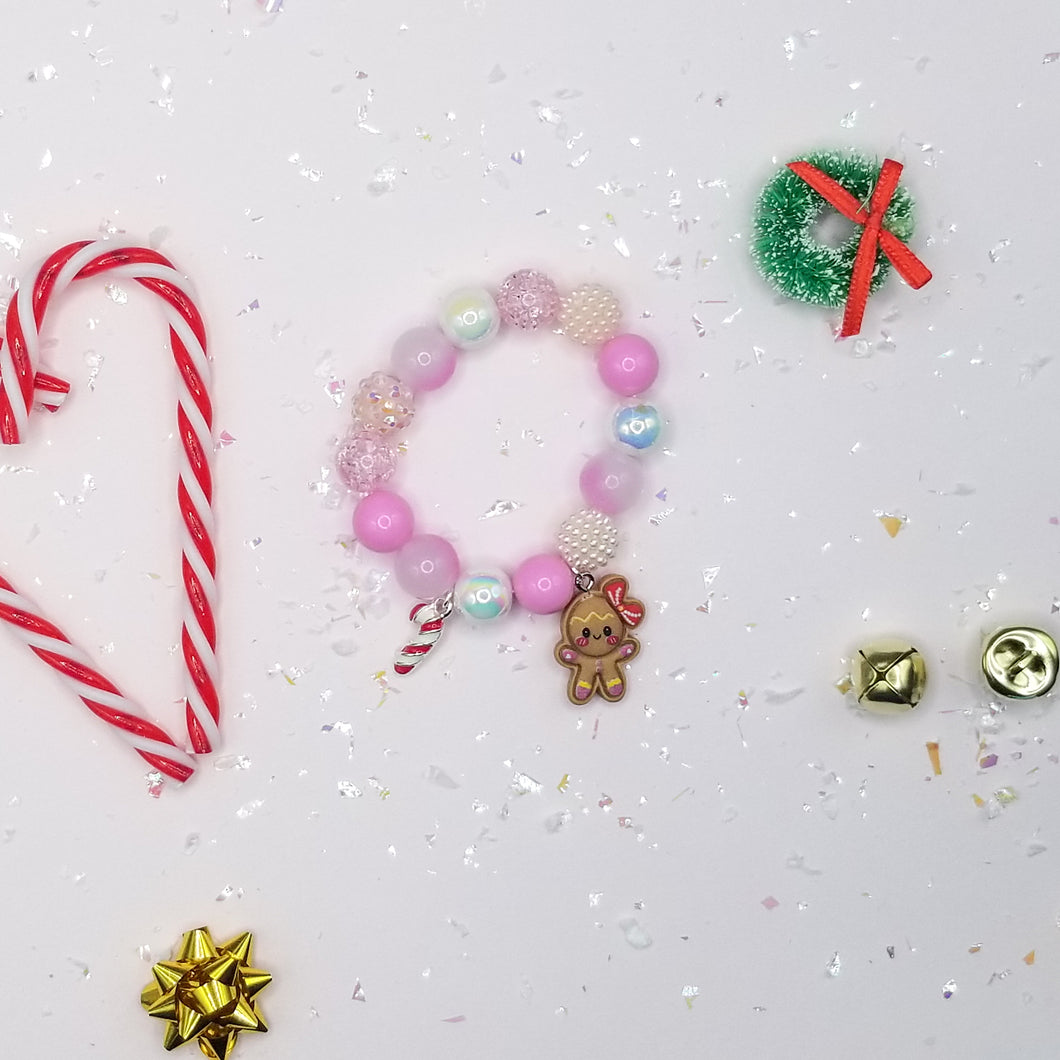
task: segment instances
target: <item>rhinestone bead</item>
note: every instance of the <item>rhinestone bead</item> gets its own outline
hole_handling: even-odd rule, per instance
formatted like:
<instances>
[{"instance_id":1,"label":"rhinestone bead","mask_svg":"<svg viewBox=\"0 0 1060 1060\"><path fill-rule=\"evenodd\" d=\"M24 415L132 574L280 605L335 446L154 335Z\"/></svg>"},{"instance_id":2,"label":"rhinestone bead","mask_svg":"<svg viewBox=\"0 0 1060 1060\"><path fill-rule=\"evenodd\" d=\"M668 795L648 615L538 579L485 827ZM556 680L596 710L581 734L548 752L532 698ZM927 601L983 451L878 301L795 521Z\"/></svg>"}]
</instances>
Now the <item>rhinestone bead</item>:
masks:
<instances>
[{"instance_id":1,"label":"rhinestone bead","mask_svg":"<svg viewBox=\"0 0 1060 1060\"><path fill-rule=\"evenodd\" d=\"M384 431L407 427L414 414L414 397L412 391L395 376L382 372L376 372L362 381L353 403L354 420L363 428Z\"/></svg>"},{"instance_id":2,"label":"rhinestone bead","mask_svg":"<svg viewBox=\"0 0 1060 1060\"><path fill-rule=\"evenodd\" d=\"M340 477L351 489L360 494L369 494L392 476L395 465L395 453L383 434L375 431L360 430L353 428L343 437L336 454L336 466Z\"/></svg>"},{"instance_id":3,"label":"rhinestone bead","mask_svg":"<svg viewBox=\"0 0 1060 1060\"><path fill-rule=\"evenodd\" d=\"M560 553L571 568L579 573L586 572L605 566L615 555L618 539L618 530L609 516L595 509L583 509L567 519L560 528L557 538Z\"/></svg>"},{"instance_id":4,"label":"rhinestone bead","mask_svg":"<svg viewBox=\"0 0 1060 1060\"><path fill-rule=\"evenodd\" d=\"M560 298L555 284L547 275L532 269L523 269L510 274L500 286L496 300L503 321L507 324L526 330L532 330L549 323L555 318L560 306Z\"/></svg>"},{"instance_id":5,"label":"rhinestone bead","mask_svg":"<svg viewBox=\"0 0 1060 1060\"><path fill-rule=\"evenodd\" d=\"M614 337L618 332L621 316L620 307L616 297L609 289L597 284L583 284L562 299L558 319L561 332L582 345L599 345Z\"/></svg>"}]
</instances>

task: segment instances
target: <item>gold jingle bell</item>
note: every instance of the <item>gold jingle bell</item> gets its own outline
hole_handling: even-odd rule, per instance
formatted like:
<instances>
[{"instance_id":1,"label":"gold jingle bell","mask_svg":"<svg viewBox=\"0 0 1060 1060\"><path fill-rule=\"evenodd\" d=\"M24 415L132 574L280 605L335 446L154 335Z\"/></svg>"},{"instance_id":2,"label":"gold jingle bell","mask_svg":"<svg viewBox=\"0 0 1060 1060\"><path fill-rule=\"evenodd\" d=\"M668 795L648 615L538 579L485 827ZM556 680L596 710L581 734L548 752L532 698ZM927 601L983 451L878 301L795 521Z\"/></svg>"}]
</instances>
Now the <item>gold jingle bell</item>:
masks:
<instances>
[{"instance_id":1,"label":"gold jingle bell","mask_svg":"<svg viewBox=\"0 0 1060 1060\"><path fill-rule=\"evenodd\" d=\"M916 648L903 641L888 638L874 642L859 649L855 654L852 662L851 677L858 704L864 710L881 714L898 714L907 712L917 706L923 695L926 683L926 667L923 657Z\"/></svg>"},{"instance_id":2,"label":"gold jingle bell","mask_svg":"<svg viewBox=\"0 0 1060 1060\"><path fill-rule=\"evenodd\" d=\"M986 640L982 654L982 669L988 683L995 692L1007 698L1028 699L1046 695L1054 685L1058 672L1058 651L1056 642L1047 632L1031 627L1006 627L997 631Z\"/></svg>"}]
</instances>

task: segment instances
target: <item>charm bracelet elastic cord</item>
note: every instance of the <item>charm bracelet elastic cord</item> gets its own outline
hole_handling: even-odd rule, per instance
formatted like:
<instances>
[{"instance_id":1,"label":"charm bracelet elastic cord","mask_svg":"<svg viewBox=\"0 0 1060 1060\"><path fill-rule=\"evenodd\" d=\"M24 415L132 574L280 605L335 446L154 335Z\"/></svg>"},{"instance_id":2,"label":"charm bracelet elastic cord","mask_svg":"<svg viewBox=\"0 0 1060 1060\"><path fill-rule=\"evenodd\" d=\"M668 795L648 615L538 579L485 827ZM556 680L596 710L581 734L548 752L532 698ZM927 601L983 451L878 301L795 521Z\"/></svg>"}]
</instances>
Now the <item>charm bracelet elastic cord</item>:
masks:
<instances>
[{"instance_id":1,"label":"charm bracelet elastic cord","mask_svg":"<svg viewBox=\"0 0 1060 1060\"><path fill-rule=\"evenodd\" d=\"M353 425L340 443L336 462L341 477L360 497L352 523L356 540L372 551L394 554L394 573L401 588L417 600L409 615L415 631L397 653L394 670L407 675L432 651L454 609L475 621L489 621L504 615L515 601L534 614L562 613L555 659L570 671L567 691L570 702L582 706L596 693L611 702L621 699L626 689L625 665L640 651L633 631L645 617L643 604L629 595L628 580L616 573L595 573L608 566L615 553L619 535L612 517L629 508L639 496L644 476L638 455L658 441L661 421L656 408L640 400L658 376L658 356L651 343L639 336L620 332L620 307L612 292L596 284L583 284L562 298L552 280L536 270L524 269L507 276L495 295L482 288L459 289L443 301L437 325L416 327L399 336L392 350L390 372L375 372L362 381L353 402ZM585 506L564 521L556 536L556 550L526 558L510 572L464 564L448 540L417 529L411 507L400 494L383 486L394 472L397 436L412 421L416 395L442 387L454 373L461 351L485 346L504 325L530 331L549 326L596 353L596 366L603 383L623 401L612 419L613 445L591 457L581 471L579 484Z\"/></svg>"}]
</instances>

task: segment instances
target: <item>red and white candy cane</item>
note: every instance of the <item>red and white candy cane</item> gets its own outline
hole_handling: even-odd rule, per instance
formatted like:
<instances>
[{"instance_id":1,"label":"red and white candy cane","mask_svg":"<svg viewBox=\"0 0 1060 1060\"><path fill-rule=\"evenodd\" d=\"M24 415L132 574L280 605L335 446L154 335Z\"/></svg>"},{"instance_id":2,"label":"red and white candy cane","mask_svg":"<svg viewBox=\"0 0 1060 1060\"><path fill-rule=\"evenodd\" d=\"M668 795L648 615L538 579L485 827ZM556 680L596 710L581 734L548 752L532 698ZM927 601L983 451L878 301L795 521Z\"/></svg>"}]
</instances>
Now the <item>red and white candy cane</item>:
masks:
<instances>
[{"instance_id":1,"label":"red and white candy cane","mask_svg":"<svg viewBox=\"0 0 1060 1060\"><path fill-rule=\"evenodd\" d=\"M68 393L70 384L39 369L40 329L48 304L75 280L100 276L131 279L161 297L180 379L177 418L182 450L177 491L181 522L182 570L185 600L181 641L186 674L186 722L193 753L209 753L218 741L219 711L214 610L216 602L216 556L213 543L212 484L212 408L209 395L210 373L204 324L183 277L164 256L146 248L85 241L64 246L45 262L30 288L20 288L12 299L6 319L6 343L0 350L0 440L8 445L22 442L34 404L55 411ZM194 760L100 673L57 627L48 622L6 579L0 578L0 620L6 622L37 656L62 675L92 711L118 731L152 767L180 782L194 772Z\"/></svg>"},{"instance_id":2,"label":"red and white candy cane","mask_svg":"<svg viewBox=\"0 0 1060 1060\"><path fill-rule=\"evenodd\" d=\"M394 663L394 671L401 675L409 674L429 653L442 634L445 619L451 614L453 608L452 593L433 602L419 602L411 608L409 619L418 625L417 633L397 652Z\"/></svg>"}]
</instances>

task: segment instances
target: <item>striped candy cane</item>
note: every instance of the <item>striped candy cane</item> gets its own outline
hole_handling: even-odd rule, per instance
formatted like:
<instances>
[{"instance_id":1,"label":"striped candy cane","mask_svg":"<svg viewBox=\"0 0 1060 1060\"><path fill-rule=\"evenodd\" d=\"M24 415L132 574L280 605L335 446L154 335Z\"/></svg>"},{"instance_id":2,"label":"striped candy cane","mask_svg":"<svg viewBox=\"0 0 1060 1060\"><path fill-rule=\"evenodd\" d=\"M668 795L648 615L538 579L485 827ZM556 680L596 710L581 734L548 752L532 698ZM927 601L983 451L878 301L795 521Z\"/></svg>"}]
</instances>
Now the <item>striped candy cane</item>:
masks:
<instances>
[{"instance_id":1,"label":"striped candy cane","mask_svg":"<svg viewBox=\"0 0 1060 1060\"><path fill-rule=\"evenodd\" d=\"M22 442L34 404L56 411L68 393L69 383L39 369L40 329L48 304L75 280L101 276L132 279L161 298L180 379L177 418L182 451L177 491L181 522L182 570L185 598L181 641L186 674L186 724L194 754L209 753L218 741L219 711L214 610L216 602L216 556L213 544L212 483L212 408L209 395L210 372L203 321L182 276L166 258L147 248L83 241L61 248L44 263L30 289L20 288L11 301L6 320L6 345L0 348L0 441L9 445ZM92 712L118 730L153 767L181 782L194 772L193 760L87 661L87 657L5 580L0 578L0 616L40 658L64 676Z\"/></svg>"},{"instance_id":2,"label":"striped candy cane","mask_svg":"<svg viewBox=\"0 0 1060 1060\"><path fill-rule=\"evenodd\" d=\"M417 633L397 652L394 663L394 671L400 675L407 675L430 652L442 634L444 621L452 611L452 600L451 595L432 602L419 602L411 609L409 619L418 625Z\"/></svg>"}]
</instances>

